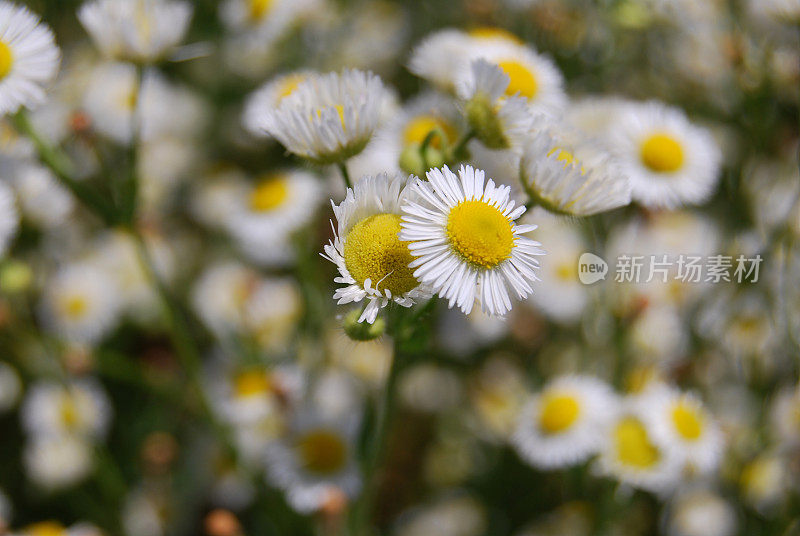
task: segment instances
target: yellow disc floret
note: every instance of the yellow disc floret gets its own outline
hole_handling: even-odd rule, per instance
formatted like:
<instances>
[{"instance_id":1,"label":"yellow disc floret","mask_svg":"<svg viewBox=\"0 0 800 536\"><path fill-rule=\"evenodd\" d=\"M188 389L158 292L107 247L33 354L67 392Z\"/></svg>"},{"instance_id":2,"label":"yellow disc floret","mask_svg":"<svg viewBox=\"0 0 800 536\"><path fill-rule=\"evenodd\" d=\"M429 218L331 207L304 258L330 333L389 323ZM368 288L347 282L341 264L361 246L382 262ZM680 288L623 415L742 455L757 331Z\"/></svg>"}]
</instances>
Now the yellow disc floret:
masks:
<instances>
[{"instance_id":1,"label":"yellow disc floret","mask_svg":"<svg viewBox=\"0 0 800 536\"><path fill-rule=\"evenodd\" d=\"M251 20L259 20L268 12L269 12L272 6L273 0L249 0L249 15Z\"/></svg>"},{"instance_id":2,"label":"yellow disc floret","mask_svg":"<svg viewBox=\"0 0 800 536\"><path fill-rule=\"evenodd\" d=\"M571 427L579 417L580 413L580 405L574 396L559 394L551 394L543 396L541 403L541 408L539 416L539 427L545 434L555 434L563 432Z\"/></svg>"},{"instance_id":3,"label":"yellow disc floret","mask_svg":"<svg viewBox=\"0 0 800 536\"><path fill-rule=\"evenodd\" d=\"M347 447L344 441L333 431L323 430L314 430L302 436L296 444L297 453L304 469L316 474L329 475L342 470L347 460Z\"/></svg>"},{"instance_id":4,"label":"yellow disc floret","mask_svg":"<svg viewBox=\"0 0 800 536\"><path fill-rule=\"evenodd\" d=\"M423 115L412 119L406 126L403 132L403 136L405 145L421 145L429 133L438 129L444 134L446 143L452 143L455 139L457 134L455 129L452 125L440 118L428 115ZM434 136L430 143L431 146L438 149L441 148L441 140L438 136Z\"/></svg>"},{"instance_id":5,"label":"yellow disc floret","mask_svg":"<svg viewBox=\"0 0 800 536\"><path fill-rule=\"evenodd\" d=\"M650 440L643 424L637 419L633 417L626 417L617 423L614 433L614 438L617 458L622 464L640 469L647 469L658 463L660 456L658 449Z\"/></svg>"},{"instance_id":6,"label":"yellow disc floret","mask_svg":"<svg viewBox=\"0 0 800 536\"><path fill-rule=\"evenodd\" d=\"M395 214L377 214L363 219L354 225L345 238L343 252L346 268L359 285L363 286L366 280L370 280L372 286L380 290L387 289L396 297L417 288L418 283L408 265L414 260L408 248L408 242L400 241L398 236L401 218Z\"/></svg>"},{"instance_id":7,"label":"yellow disc floret","mask_svg":"<svg viewBox=\"0 0 800 536\"><path fill-rule=\"evenodd\" d=\"M291 95L306 78L306 76L302 74L297 73L295 74L290 74L286 76L280 81L277 93L278 101L279 101Z\"/></svg>"},{"instance_id":8,"label":"yellow disc floret","mask_svg":"<svg viewBox=\"0 0 800 536\"><path fill-rule=\"evenodd\" d=\"M703 426L702 417L694 407L684 402L680 402L672 408L671 417L676 430L681 437L686 440L697 440L702 434Z\"/></svg>"},{"instance_id":9,"label":"yellow disc floret","mask_svg":"<svg viewBox=\"0 0 800 536\"><path fill-rule=\"evenodd\" d=\"M684 151L682 145L673 137L667 134L659 133L651 136L642 143L641 150L641 157L644 164L653 171L661 173L669 173L677 171L683 166L684 160Z\"/></svg>"},{"instance_id":10,"label":"yellow disc floret","mask_svg":"<svg viewBox=\"0 0 800 536\"><path fill-rule=\"evenodd\" d=\"M24 530L24 534L27 534L31 536L62 536L66 534L65 528L60 524L53 521L45 521L47 522L42 522L31 525Z\"/></svg>"},{"instance_id":11,"label":"yellow disc floret","mask_svg":"<svg viewBox=\"0 0 800 536\"><path fill-rule=\"evenodd\" d=\"M63 301L62 308L63 312L68 318L75 319L79 319L85 315L89 309L89 305L87 301L83 296L75 295L67 298Z\"/></svg>"},{"instance_id":12,"label":"yellow disc floret","mask_svg":"<svg viewBox=\"0 0 800 536\"><path fill-rule=\"evenodd\" d=\"M13 67L14 61L13 53L10 47L4 42L0 40L0 80L4 79L11 71Z\"/></svg>"},{"instance_id":13,"label":"yellow disc floret","mask_svg":"<svg viewBox=\"0 0 800 536\"><path fill-rule=\"evenodd\" d=\"M241 373L237 375L234 381L234 390L236 395L243 398L267 393L271 387L271 383L267 374L262 370L249 370Z\"/></svg>"},{"instance_id":14,"label":"yellow disc floret","mask_svg":"<svg viewBox=\"0 0 800 536\"><path fill-rule=\"evenodd\" d=\"M250 209L256 212L267 212L275 209L283 204L288 197L289 192L286 177L281 175L269 176L261 180L259 184L253 189L250 195Z\"/></svg>"},{"instance_id":15,"label":"yellow disc floret","mask_svg":"<svg viewBox=\"0 0 800 536\"><path fill-rule=\"evenodd\" d=\"M535 75L529 67L518 61L512 60L498 62L498 66L509 76L510 80L508 87L506 89L506 95L511 96L518 94L523 97L531 99L538 93L538 81Z\"/></svg>"},{"instance_id":16,"label":"yellow disc floret","mask_svg":"<svg viewBox=\"0 0 800 536\"><path fill-rule=\"evenodd\" d=\"M68 394L65 394L61 401L60 409L61 421L66 428L71 429L76 427L80 420L79 412L75 401L72 395Z\"/></svg>"},{"instance_id":17,"label":"yellow disc floret","mask_svg":"<svg viewBox=\"0 0 800 536\"><path fill-rule=\"evenodd\" d=\"M495 207L483 201L475 200L469 200L461 203L451 210L448 219L446 230L450 242L458 255L475 267L491 269L510 257L514 246L514 239L511 221Z\"/></svg>"},{"instance_id":18,"label":"yellow disc floret","mask_svg":"<svg viewBox=\"0 0 800 536\"><path fill-rule=\"evenodd\" d=\"M489 40L506 40L518 44L524 44L524 41L511 32L502 28L494 27L490 27L478 27L473 29L468 32L470 36L476 39Z\"/></svg>"}]
</instances>

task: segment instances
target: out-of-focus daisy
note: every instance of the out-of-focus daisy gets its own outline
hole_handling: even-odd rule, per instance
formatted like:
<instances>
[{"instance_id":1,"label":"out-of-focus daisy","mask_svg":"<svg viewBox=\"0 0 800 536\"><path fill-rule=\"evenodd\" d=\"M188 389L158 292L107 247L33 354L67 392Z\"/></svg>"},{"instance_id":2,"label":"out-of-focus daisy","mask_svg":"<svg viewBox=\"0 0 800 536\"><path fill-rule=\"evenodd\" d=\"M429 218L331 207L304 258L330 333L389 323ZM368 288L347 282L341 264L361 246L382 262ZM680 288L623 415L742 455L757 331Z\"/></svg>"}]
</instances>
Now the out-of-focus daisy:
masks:
<instances>
[{"instance_id":1,"label":"out-of-focus daisy","mask_svg":"<svg viewBox=\"0 0 800 536\"><path fill-rule=\"evenodd\" d=\"M108 398L99 383L89 380L77 380L65 385L49 381L38 382L30 387L22 407L22 424L29 433L35 435L57 435L72 434L90 438L98 438L104 436L110 422L111 408Z\"/></svg>"},{"instance_id":2,"label":"out-of-focus daisy","mask_svg":"<svg viewBox=\"0 0 800 536\"><path fill-rule=\"evenodd\" d=\"M666 448L672 450L679 456L690 471L695 470L701 473L712 471L720 461L724 444L722 433L707 410L696 396L688 393L682 393L676 389L665 386L653 387L645 396L647 409L643 413L655 440Z\"/></svg>"},{"instance_id":3,"label":"out-of-focus daisy","mask_svg":"<svg viewBox=\"0 0 800 536\"><path fill-rule=\"evenodd\" d=\"M441 318L437 326L437 333L439 341L443 348L459 356L466 356L472 354L476 348L487 347L501 340L508 334L510 326L505 318L489 315L479 309L474 309L467 316L453 309L443 309L441 313Z\"/></svg>"},{"instance_id":4,"label":"out-of-focus daisy","mask_svg":"<svg viewBox=\"0 0 800 536\"><path fill-rule=\"evenodd\" d=\"M28 476L34 483L48 490L54 490L75 484L88 475L92 466L92 449L87 440L75 435L48 435L35 435L30 442L24 446L23 460Z\"/></svg>"},{"instance_id":5,"label":"out-of-focus daisy","mask_svg":"<svg viewBox=\"0 0 800 536\"><path fill-rule=\"evenodd\" d=\"M0 116L16 112L20 107L33 108L44 102L46 89L57 73L60 60L60 52L55 44L53 34L48 26L40 22L39 18L27 9L4 0L0 4L0 75Z\"/></svg>"},{"instance_id":6,"label":"out-of-focus daisy","mask_svg":"<svg viewBox=\"0 0 800 536\"><path fill-rule=\"evenodd\" d=\"M253 93L246 101L242 117L244 125L248 132L255 136L262 137L268 134L263 129L260 122L260 112L266 109L277 108L285 98L291 95L303 81L313 74L313 71L303 70L298 70L276 76Z\"/></svg>"},{"instance_id":7,"label":"out-of-focus daisy","mask_svg":"<svg viewBox=\"0 0 800 536\"><path fill-rule=\"evenodd\" d=\"M120 310L120 303L117 288L110 276L106 272L91 264L85 263L74 263L65 266L49 280L44 295L42 306L42 316L47 325L71 342L93 344L103 337L115 324Z\"/></svg>"},{"instance_id":8,"label":"out-of-focus daisy","mask_svg":"<svg viewBox=\"0 0 800 536\"><path fill-rule=\"evenodd\" d=\"M3 257L8 249L13 238L16 234L19 224L19 217L14 196L12 191L5 183L0 181L0 258Z\"/></svg>"},{"instance_id":9,"label":"out-of-focus daisy","mask_svg":"<svg viewBox=\"0 0 800 536\"><path fill-rule=\"evenodd\" d=\"M778 440L785 445L791 448L800 445L800 389L796 385L789 388L784 388L775 396L770 411L770 416L774 433Z\"/></svg>"},{"instance_id":10,"label":"out-of-focus daisy","mask_svg":"<svg viewBox=\"0 0 800 536\"><path fill-rule=\"evenodd\" d=\"M434 83L441 89L447 91L454 91L457 74L464 64L464 54L471 44L469 36L461 31L452 29L445 29L431 35L422 40L413 51L409 63L409 68L411 72Z\"/></svg>"},{"instance_id":11,"label":"out-of-focus daisy","mask_svg":"<svg viewBox=\"0 0 800 536\"><path fill-rule=\"evenodd\" d=\"M773 451L768 451L761 453L744 465L739 476L739 483L744 500L757 509L763 512L778 503L784 496L791 485L790 474L785 458Z\"/></svg>"},{"instance_id":12,"label":"out-of-focus daisy","mask_svg":"<svg viewBox=\"0 0 800 536\"><path fill-rule=\"evenodd\" d=\"M136 77L136 68L131 64L119 62L100 63L93 71L84 94L84 108L91 118L93 126L101 133L120 143L125 144L129 143L132 137L134 116L139 99L139 89Z\"/></svg>"},{"instance_id":13,"label":"out-of-focus daisy","mask_svg":"<svg viewBox=\"0 0 800 536\"><path fill-rule=\"evenodd\" d=\"M12 408L18 401L22 390L22 383L19 375L14 368L4 362L0 362L0 414L5 412Z\"/></svg>"},{"instance_id":14,"label":"out-of-focus daisy","mask_svg":"<svg viewBox=\"0 0 800 536\"><path fill-rule=\"evenodd\" d=\"M671 501L669 509L668 532L669 536L732 536L736 533L737 525L737 518L736 513L732 506L715 493L702 489L691 489L681 493Z\"/></svg>"},{"instance_id":15,"label":"out-of-focus daisy","mask_svg":"<svg viewBox=\"0 0 800 536\"><path fill-rule=\"evenodd\" d=\"M75 205L72 195L61 185L53 174L48 168L34 164L19 166L14 178L14 186L17 193L21 209L25 217L34 223L46 228L52 228L64 223L72 211Z\"/></svg>"},{"instance_id":16,"label":"out-of-focus daisy","mask_svg":"<svg viewBox=\"0 0 800 536\"><path fill-rule=\"evenodd\" d=\"M614 209L629 204L631 199L631 185L615 161L600 148L576 132L563 126L558 129L550 127L537 131L525 145L521 165L521 177L532 200L553 212L572 215L586 216Z\"/></svg>"},{"instance_id":17,"label":"out-of-focus daisy","mask_svg":"<svg viewBox=\"0 0 800 536\"><path fill-rule=\"evenodd\" d=\"M369 141L378 123L380 108L384 100L385 90L380 78L372 74L354 70L346 70L341 73L332 73L310 76L276 107L256 110L257 118L253 119L261 128L281 142L289 151L317 163L326 164L341 162L361 152Z\"/></svg>"},{"instance_id":18,"label":"out-of-focus daisy","mask_svg":"<svg viewBox=\"0 0 800 536\"><path fill-rule=\"evenodd\" d=\"M503 315L511 309L509 285L519 299L523 299L533 291L531 283L537 280L536 271L539 265L536 257L544 254L539 243L522 236L536 229L536 225L519 225L515 222L525 211L524 205L516 208L508 187L499 187L490 179L484 183L484 172L463 165L456 176L449 168L435 169L427 173L428 182L416 180L414 186L418 199L408 201L403 207L404 214L400 239L409 242L410 253L417 258L411 264L416 278L448 301L451 308L455 304L466 314L470 313L477 297L483 311L493 315Z\"/></svg>"},{"instance_id":19,"label":"out-of-focus daisy","mask_svg":"<svg viewBox=\"0 0 800 536\"><path fill-rule=\"evenodd\" d=\"M78 12L78 18L101 52L112 59L140 63L151 63L164 58L181 42L188 28L193 9L189 2L170 0L93 0L84 4Z\"/></svg>"},{"instance_id":20,"label":"out-of-focus daisy","mask_svg":"<svg viewBox=\"0 0 800 536\"><path fill-rule=\"evenodd\" d=\"M643 415L642 405L627 399L611 426L598 462L601 472L615 477L624 482L649 491L660 493L670 491L679 479L681 466L680 460L655 441Z\"/></svg>"},{"instance_id":21,"label":"out-of-focus daisy","mask_svg":"<svg viewBox=\"0 0 800 536\"><path fill-rule=\"evenodd\" d=\"M332 420L310 411L300 411L294 419L288 436L267 446L265 454L268 480L286 493L288 502L299 512L310 513L318 509L336 493L352 498L360 491L361 483L355 456L355 441L360 419L352 414L345 420Z\"/></svg>"},{"instance_id":22,"label":"out-of-focus daisy","mask_svg":"<svg viewBox=\"0 0 800 536\"><path fill-rule=\"evenodd\" d=\"M43 521L29 525L17 532L15 532L10 536L102 536L103 533L96 527L88 523L78 523L68 528L55 521Z\"/></svg>"},{"instance_id":23,"label":"out-of-focus daisy","mask_svg":"<svg viewBox=\"0 0 800 536\"><path fill-rule=\"evenodd\" d=\"M453 372L445 368L431 364L422 364L414 367L405 372L399 381L398 392L405 404L419 411L430 412L438 412L453 408L457 405L461 397L461 386L458 376Z\"/></svg>"},{"instance_id":24,"label":"out-of-focus daisy","mask_svg":"<svg viewBox=\"0 0 800 536\"><path fill-rule=\"evenodd\" d=\"M495 357L487 361L477 372L470 383L469 396L475 413L480 424L477 428L478 433L485 435L494 440L510 438L516 427L519 413L528 395L525 374L515 363L503 358Z\"/></svg>"},{"instance_id":25,"label":"out-of-focus daisy","mask_svg":"<svg viewBox=\"0 0 800 536\"><path fill-rule=\"evenodd\" d=\"M689 122L684 113L677 109L668 107L658 102L632 103L625 106L611 134L613 138L612 146L620 158L623 172L630 180L634 199L649 207L675 208L687 204L698 204L708 199L715 189L720 173L721 153L715 140L708 131Z\"/></svg>"},{"instance_id":26,"label":"out-of-focus daisy","mask_svg":"<svg viewBox=\"0 0 800 536\"><path fill-rule=\"evenodd\" d=\"M784 23L796 25L800 23L800 3L796 0L750 0L749 3L750 10L757 16L765 16Z\"/></svg>"},{"instance_id":27,"label":"out-of-focus daisy","mask_svg":"<svg viewBox=\"0 0 800 536\"><path fill-rule=\"evenodd\" d=\"M507 96L510 78L500 67L480 59L473 62L460 80L458 87L459 96L464 102L464 108L469 125L475 132L478 139L491 149L503 149L520 146L535 124L536 118L528 108L526 99L518 95Z\"/></svg>"},{"instance_id":28,"label":"out-of-focus daisy","mask_svg":"<svg viewBox=\"0 0 800 536\"><path fill-rule=\"evenodd\" d=\"M516 449L525 460L537 467L552 468L567 466L582 462L599 450L608 432L608 426L617 413L617 403L611 390L604 382L589 376L564 376L551 381L522 410L513 439Z\"/></svg>"},{"instance_id":29,"label":"out-of-focus daisy","mask_svg":"<svg viewBox=\"0 0 800 536\"><path fill-rule=\"evenodd\" d=\"M446 496L435 501L413 509L400 519L395 534L399 536L422 536L434 534L438 536L478 536L485 533L489 525L488 516L485 506L476 498L462 493L457 493L454 495Z\"/></svg>"},{"instance_id":30,"label":"out-of-focus daisy","mask_svg":"<svg viewBox=\"0 0 800 536\"><path fill-rule=\"evenodd\" d=\"M301 16L319 8L319 0L227 0L220 5L220 16L224 23L232 30L254 32L263 43L270 43L281 36L283 32Z\"/></svg>"},{"instance_id":31,"label":"out-of-focus daisy","mask_svg":"<svg viewBox=\"0 0 800 536\"><path fill-rule=\"evenodd\" d=\"M191 294L191 301L195 311L208 328L218 337L225 339L242 330L246 305L258 285L259 280L257 274L252 270L241 264L233 262L218 262L210 265L201 275L195 284Z\"/></svg>"},{"instance_id":32,"label":"out-of-focus daisy","mask_svg":"<svg viewBox=\"0 0 800 536\"><path fill-rule=\"evenodd\" d=\"M358 321L374 322L380 309L392 301L404 307L410 307L417 301L430 295L420 284L409 266L413 260L408 243L400 239L398 234L401 230L401 207L409 200L413 179L398 175L392 176L380 175L376 177L367 176L357 181L353 189L348 189L344 202L333 206L337 223L334 237L324 249L324 257L337 265L340 275L335 281L346 286L336 290L334 298L339 305L366 300L367 304Z\"/></svg>"},{"instance_id":33,"label":"out-of-focus daisy","mask_svg":"<svg viewBox=\"0 0 800 536\"><path fill-rule=\"evenodd\" d=\"M302 299L300 291L295 281L289 278L275 278L262 280L246 305L244 320L245 326L248 332L264 351L275 353L281 353L286 351L295 328L302 315Z\"/></svg>"},{"instance_id":34,"label":"out-of-focus daisy","mask_svg":"<svg viewBox=\"0 0 800 536\"><path fill-rule=\"evenodd\" d=\"M255 258L267 262L270 258L281 259L286 257L287 251L268 251L285 245L290 234L307 223L311 218L320 199L322 189L319 180L309 173L301 170L290 170L264 175L252 186L249 192L226 218L226 225L229 231L239 243L243 244L246 252L253 252Z\"/></svg>"}]
</instances>

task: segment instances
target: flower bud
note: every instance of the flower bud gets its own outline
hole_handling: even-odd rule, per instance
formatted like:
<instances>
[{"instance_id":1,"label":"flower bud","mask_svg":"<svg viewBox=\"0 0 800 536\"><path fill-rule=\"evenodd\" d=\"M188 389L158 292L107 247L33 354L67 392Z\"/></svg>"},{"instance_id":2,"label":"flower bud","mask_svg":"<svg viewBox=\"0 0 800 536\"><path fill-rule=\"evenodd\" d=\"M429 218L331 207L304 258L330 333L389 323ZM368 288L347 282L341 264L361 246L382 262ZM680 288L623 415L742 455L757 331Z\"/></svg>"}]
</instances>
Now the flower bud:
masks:
<instances>
[{"instance_id":1,"label":"flower bud","mask_svg":"<svg viewBox=\"0 0 800 536\"><path fill-rule=\"evenodd\" d=\"M378 317L373 324L366 322L358 322L361 312L358 308L347 313L343 320L343 324L344 330L350 339L363 342L376 339L385 333L386 323L382 317Z\"/></svg>"}]
</instances>

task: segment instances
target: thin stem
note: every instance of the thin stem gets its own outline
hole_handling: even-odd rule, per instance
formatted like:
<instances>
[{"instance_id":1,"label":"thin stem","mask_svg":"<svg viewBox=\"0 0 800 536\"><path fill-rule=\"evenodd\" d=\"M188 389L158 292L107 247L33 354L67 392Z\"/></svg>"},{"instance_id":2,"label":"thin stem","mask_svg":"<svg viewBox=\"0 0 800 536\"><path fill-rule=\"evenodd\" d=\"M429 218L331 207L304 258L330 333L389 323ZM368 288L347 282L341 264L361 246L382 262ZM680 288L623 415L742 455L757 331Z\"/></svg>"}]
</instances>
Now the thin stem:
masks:
<instances>
[{"instance_id":1,"label":"thin stem","mask_svg":"<svg viewBox=\"0 0 800 536\"><path fill-rule=\"evenodd\" d=\"M338 162L338 166L341 172L346 188L352 188L352 184L348 170L345 162Z\"/></svg>"},{"instance_id":2,"label":"thin stem","mask_svg":"<svg viewBox=\"0 0 800 536\"><path fill-rule=\"evenodd\" d=\"M468 143L474 138L476 134L474 130L469 130L464 136L456 145L453 150L452 154L454 159L460 159L464 152Z\"/></svg>"},{"instance_id":3,"label":"thin stem","mask_svg":"<svg viewBox=\"0 0 800 536\"><path fill-rule=\"evenodd\" d=\"M15 127L19 132L31 140L41 161L51 170L59 181L87 208L108 224L113 224L116 219L114 208L107 200L87 185L75 179L75 173L73 165L69 158L60 148L52 146L39 135L26 112L23 110L12 116L12 120Z\"/></svg>"},{"instance_id":4,"label":"thin stem","mask_svg":"<svg viewBox=\"0 0 800 536\"><path fill-rule=\"evenodd\" d=\"M133 223L135 219L137 206L139 185L138 172L138 165L141 136L141 98L143 79L143 66L136 64L135 91L132 108L131 137L127 152L128 164L128 172L121 182L119 192L121 212L121 220L127 224Z\"/></svg>"}]
</instances>

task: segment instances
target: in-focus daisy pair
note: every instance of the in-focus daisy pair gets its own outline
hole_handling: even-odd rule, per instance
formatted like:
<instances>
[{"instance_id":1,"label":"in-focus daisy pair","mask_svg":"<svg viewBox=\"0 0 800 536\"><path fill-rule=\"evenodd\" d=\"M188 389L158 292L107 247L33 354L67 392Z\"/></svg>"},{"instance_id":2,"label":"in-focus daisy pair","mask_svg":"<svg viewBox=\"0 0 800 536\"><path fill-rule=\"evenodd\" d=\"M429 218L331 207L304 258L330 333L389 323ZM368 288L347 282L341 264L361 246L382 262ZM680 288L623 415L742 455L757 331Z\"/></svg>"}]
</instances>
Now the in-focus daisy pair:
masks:
<instances>
[{"instance_id":1,"label":"in-focus daisy pair","mask_svg":"<svg viewBox=\"0 0 800 536\"><path fill-rule=\"evenodd\" d=\"M501 316L511 309L510 289L521 300L533 292L531 284L537 280L538 256L544 254L539 243L522 236L536 229L536 225L520 225L515 222L525 211L525 206L516 207L508 187L498 186L481 171L463 165L456 174L446 167L429 171L425 182L415 177L393 176L365 177L359 180L340 205L333 205L338 227L334 228L334 238L324 249L324 257L337 265L341 276L334 281L345 285L333 294L339 304L368 301L358 321L374 322L380 309L392 301L406 308L435 293L466 313L470 313L477 299L485 313Z\"/></svg>"}]
</instances>

